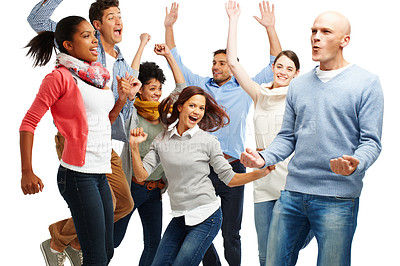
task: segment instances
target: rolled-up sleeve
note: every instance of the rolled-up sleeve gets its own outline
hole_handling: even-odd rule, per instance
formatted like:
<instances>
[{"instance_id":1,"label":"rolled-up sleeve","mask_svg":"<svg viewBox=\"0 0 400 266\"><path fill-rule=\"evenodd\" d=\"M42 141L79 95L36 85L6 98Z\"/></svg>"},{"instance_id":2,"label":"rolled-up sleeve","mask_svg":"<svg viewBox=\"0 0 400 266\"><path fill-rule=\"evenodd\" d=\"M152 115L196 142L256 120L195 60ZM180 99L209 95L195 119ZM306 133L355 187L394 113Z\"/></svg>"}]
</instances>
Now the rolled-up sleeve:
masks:
<instances>
[{"instance_id":1,"label":"rolled-up sleeve","mask_svg":"<svg viewBox=\"0 0 400 266\"><path fill-rule=\"evenodd\" d=\"M50 19L51 16L55 10L58 6L63 0L48 0L44 3L43 4L43 0L42 0L33 8L27 19L28 22L34 31L38 32L47 31L52 31L54 32L56 28L57 22L54 21Z\"/></svg>"},{"instance_id":2,"label":"rolled-up sleeve","mask_svg":"<svg viewBox=\"0 0 400 266\"><path fill-rule=\"evenodd\" d=\"M158 141L157 136L153 141L150 147L149 151L143 159L143 166L146 171L147 171L149 177L150 176L152 172L153 173L160 164L161 163L160 158L157 151L157 145Z\"/></svg>"}]
</instances>

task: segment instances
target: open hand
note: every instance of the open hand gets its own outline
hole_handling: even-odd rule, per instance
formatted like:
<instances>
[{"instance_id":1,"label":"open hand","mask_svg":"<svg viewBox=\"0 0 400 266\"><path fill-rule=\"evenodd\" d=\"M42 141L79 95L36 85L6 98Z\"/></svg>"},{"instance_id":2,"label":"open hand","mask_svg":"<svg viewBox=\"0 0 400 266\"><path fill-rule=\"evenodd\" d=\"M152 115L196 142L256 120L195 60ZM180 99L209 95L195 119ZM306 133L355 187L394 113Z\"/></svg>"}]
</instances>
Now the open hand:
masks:
<instances>
[{"instance_id":1,"label":"open hand","mask_svg":"<svg viewBox=\"0 0 400 266\"><path fill-rule=\"evenodd\" d=\"M178 4L175 2L171 4L171 8L169 13L168 10L167 6L166 8L166 16L164 21L164 25L166 28L169 27L173 27L178 17L178 12L179 4Z\"/></svg>"},{"instance_id":2,"label":"open hand","mask_svg":"<svg viewBox=\"0 0 400 266\"><path fill-rule=\"evenodd\" d=\"M238 19L240 15L241 11L239 4L240 3L236 3L236 1L229 1L229 2L225 4L225 8L228 16L230 19Z\"/></svg>"},{"instance_id":3,"label":"open hand","mask_svg":"<svg viewBox=\"0 0 400 266\"><path fill-rule=\"evenodd\" d=\"M270 6L268 0L267 2L263 1L262 3L259 3L259 7L261 15L261 18L254 16L255 19L262 25L267 28L268 27L274 27L275 25L274 5L273 3L272 5L272 9L270 9Z\"/></svg>"}]
</instances>

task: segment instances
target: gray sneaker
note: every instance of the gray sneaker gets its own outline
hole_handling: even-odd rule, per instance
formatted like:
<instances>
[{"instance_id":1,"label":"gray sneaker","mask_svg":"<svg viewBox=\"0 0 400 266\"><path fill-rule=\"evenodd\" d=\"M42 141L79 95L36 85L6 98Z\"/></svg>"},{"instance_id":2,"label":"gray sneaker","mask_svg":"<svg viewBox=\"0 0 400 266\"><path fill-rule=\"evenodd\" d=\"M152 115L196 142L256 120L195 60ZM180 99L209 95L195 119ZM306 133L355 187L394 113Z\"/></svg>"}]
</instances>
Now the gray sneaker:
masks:
<instances>
[{"instance_id":1,"label":"gray sneaker","mask_svg":"<svg viewBox=\"0 0 400 266\"><path fill-rule=\"evenodd\" d=\"M52 252L50 248L50 239L47 240L41 243L40 247L46 263L46 266L64 266L64 263L66 259L66 255L64 252L56 253Z\"/></svg>"},{"instance_id":2,"label":"gray sneaker","mask_svg":"<svg viewBox=\"0 0 400 266\"><path fill-rule=\"evenodd\" d=\"M82 250L77 250L73 249L69 244L65 250L65 252L68 258L69 259L72 266L79 266L83 265L83 259Z\"/></svg>"}]
</instances>

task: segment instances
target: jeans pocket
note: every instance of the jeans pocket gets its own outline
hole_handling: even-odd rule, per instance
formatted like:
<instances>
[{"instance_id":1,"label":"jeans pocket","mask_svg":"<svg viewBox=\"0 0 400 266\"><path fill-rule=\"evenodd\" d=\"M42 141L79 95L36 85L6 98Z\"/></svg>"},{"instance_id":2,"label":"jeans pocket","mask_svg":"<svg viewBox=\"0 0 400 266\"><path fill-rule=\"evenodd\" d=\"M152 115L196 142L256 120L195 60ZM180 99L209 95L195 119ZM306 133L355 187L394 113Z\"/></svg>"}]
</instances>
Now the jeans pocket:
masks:
<instances>
[{"instance_id":1,"label":"jeans pocket","mask_svg":"<svg viewBox=\"0 0 400 266\"><path fill-rule=\"evenodd\" d=\"M66 183L67 169L61 166L60 166L58 171L57 178L57 184L61 195L63 195L65 193L66 189Z\"/></svg>"},{"instance_id":2,"label":"jeans pocket","mask_svg":"<svg viewBox=\"0 0 400 266\"><path fill-rule=\"evenodd\" d=\"M341 201L353 201L354 203L355 199L356 198L348 197L335 197L336 200Z\"/></svg>"}]
</instances>

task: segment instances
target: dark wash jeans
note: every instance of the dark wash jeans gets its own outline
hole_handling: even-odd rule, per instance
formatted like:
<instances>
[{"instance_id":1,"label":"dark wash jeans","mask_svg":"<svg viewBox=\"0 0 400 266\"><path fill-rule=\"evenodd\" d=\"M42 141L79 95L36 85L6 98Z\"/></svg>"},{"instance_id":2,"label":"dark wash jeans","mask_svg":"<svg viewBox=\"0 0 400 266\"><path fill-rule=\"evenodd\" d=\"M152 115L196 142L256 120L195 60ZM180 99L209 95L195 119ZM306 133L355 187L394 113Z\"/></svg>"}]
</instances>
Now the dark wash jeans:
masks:
<instances>
[{"instance_id":1,"label":"dark wash jeans","mask_svg":"<svg viewBox=\"0 0 400 266\"><path fill-rule=\"evenodd\" d=\"M135 204L133 211L126 216L114 223L114 247L118 247L125 235L129 221L134 211L137 209L140 217L143 229L144 250L143 251L140 259L139 266L144 266L151 265L161 239L162 223L162 205L160 188L155 188L149 191L146 186L137 184L133 182L131 184L131 193Z\"/></svg>"},{"instance_id":2,"label":"dark wash jeans","mask_svg":"<svg viewBox=\"0 0 400 266\"><path fill-rule=\"evenodd\" d=\"M223 221L222 222L222 232L224 247L224 253L226 261L228 262L230 266L235 265L241 265L241 241L239 232L241 228L243 210L244 190L244 186L232 187L226 186L218 177L211 166L209 178L211 179L217 194L221 199L221 205ZM208 266L221 265L219 257L213 243L207 251L202 261L204 266ZM234 172L239 173L246 173L246 168L238 160L231 163Z\"/></svg>"},{"instance_id":3,"label":"dark wash jeans","mask_svg":"<svg viewBox=\"0 0 400 266\"><path fill-rule=\"evenodd\" d=\"M73 171L60 166L58 172L57 179L59 191L68 205L70 209L79 241L82 249L84 261L84 265L108 265L113 255L113 203L109 185L105 174L90 174Z\"/></svg>"}]
</instances>

